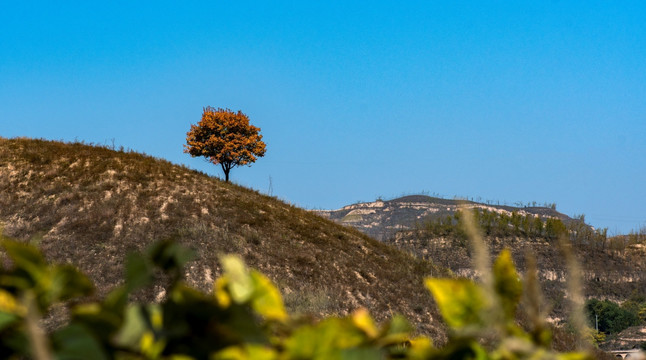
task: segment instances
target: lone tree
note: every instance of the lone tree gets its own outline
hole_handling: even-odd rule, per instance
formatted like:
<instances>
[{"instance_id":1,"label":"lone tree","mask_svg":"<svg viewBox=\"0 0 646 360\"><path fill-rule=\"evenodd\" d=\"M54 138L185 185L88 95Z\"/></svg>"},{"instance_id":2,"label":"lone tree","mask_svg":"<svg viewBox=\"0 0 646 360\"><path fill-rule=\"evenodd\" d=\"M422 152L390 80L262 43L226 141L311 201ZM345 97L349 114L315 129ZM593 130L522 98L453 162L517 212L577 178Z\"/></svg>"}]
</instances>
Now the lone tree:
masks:
<instances>
[{"instance_id":1,"label":"lone tree","mask_svg":"<svg viewBox=\"0 0 646 360\"><path fill-rule=\"evenodd\" d=\"M193 157L202 156L215 165L220 164L225 176L225 181L229 183L229 172L234 166L249 165L264 155L266 146L262 140L262 135L259 134L260 128L250 125L248 116L240 111L234 112L228 109L209 107L204 108L201 120L197 125L192 125L186 139L187 143L184 147L184 152L188 153Z\"/></svg>"}]
</instances>

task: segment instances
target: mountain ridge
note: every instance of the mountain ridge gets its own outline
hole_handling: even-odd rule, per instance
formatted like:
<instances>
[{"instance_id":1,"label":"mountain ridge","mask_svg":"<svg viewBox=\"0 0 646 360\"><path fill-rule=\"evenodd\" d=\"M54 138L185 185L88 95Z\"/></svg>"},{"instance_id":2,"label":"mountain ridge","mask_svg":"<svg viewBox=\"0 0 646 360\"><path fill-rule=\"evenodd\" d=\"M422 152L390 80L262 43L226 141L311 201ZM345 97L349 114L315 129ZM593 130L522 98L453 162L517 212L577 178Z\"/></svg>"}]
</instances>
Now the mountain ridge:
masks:
<instances>
[{"instance_id":1,"label":"mountain ridge","mask_svg":"<svg viewBox=\"0 0 646 360\"><path fill-rule=\"evenodd\" d=\"M557 211L553 208L536 206L528 207L518 207L506 205L495 205L466 200L458 200L446 199L424 195L408 195L389 200L378 200L371 202L362 202L348 205L336 210L313 210L318 214L341 224L353 227L378 240L382 241L392 237L399 231L413 229L415 225L426 220L449 216L453 216L461 207L481 209L498 212L504 212L510 215L514 212L524 216L531 215L536 216L542 219L551 218L559 219L565 223L569 223L579 221Z\"/></svg>"}]
</instances>

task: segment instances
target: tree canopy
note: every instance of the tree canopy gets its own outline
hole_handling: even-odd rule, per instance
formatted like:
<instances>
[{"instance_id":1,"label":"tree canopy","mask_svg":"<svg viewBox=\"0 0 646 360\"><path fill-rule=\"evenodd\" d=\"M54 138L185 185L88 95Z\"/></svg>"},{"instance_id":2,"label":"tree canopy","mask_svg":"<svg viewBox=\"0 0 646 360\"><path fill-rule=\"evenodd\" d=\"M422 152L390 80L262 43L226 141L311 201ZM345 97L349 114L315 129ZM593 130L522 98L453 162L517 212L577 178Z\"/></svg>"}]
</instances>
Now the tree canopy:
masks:
<instances>
[{"instance_id":1,"label":"tree canopy","mask_svg":"<svg viewBox=\"0 0 646 360\"><path fill-rule=\"evenodd\" d=\"M265 154L266 146L262 139L259 128L250 124L248 116L240 111L234 112L229 109L215 108L209 106L204 108L201 120L196 125L192 125L187 135L185 148L184 152L189 153L192 157L202 156L215 165L220 164L225 176L225 181L229 182L229 172L234 166L249 165Z\"/></svg>"}]
</instances>

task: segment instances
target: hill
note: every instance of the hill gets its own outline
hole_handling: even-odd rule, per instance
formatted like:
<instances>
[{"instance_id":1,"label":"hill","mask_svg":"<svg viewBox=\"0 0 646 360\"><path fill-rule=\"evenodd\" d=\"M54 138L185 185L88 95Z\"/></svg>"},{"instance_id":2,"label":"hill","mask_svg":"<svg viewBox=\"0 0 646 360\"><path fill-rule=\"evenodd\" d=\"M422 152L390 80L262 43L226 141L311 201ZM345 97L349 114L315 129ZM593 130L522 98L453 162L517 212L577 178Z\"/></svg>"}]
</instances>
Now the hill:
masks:
<instances>
[{"instance_id":1,"label":"hill","mask_svg":"<svg viewBox=\"0 0 646 360\"><path fill-rule=\"evenodd\" d=\"M532 206L518 207L480 203L472 201L455 200L432 197L424 195L410 195L390 200L380 200L349 205L337 210L316 210L320 215L345 225L352 226L378 240L385 240L391 238L399 231L414 229L417 224L432 219L438 219L454 215L461 205L501 213L510 214L514 212L524 216L531 215L544 219L551 218L558 219L566 223L578 221L549 207Z\"/></svg>"},{"instance_id":2,"label":"hill","mask_svg":"<svg viewBox=\"0 0 646 360\"><path fill-rule=\"evenodd\" d=\"M82 144L28 139L0 139L0 223L4 234L39 246L50 260L75 264L98 284L97 297L122 281L123 260L128 252L141 250L158 239L172 238L196 251L198 257L188 268L186 276L190 284L206 291L211 290L213 280L221 273L218 254L233 253L241 255L248 264L268 275L279 287L290 310L319 314L346 314L359 307L365 307L379 319L387 318L392 313L402 313L417 326L420 332L430 335L440 344L445 338L445 327L437 321L439 317L430 297L422 286L424 276L444 274L441 269L352 229L340 225L312 213L259 193L156 158L132 152ZM139 295L147 299L162 298L164 294L160 287Z\"/></svg>"},{"instance_id":3,"label":"hill","mask_svg":"<svg viewBox=\"0 0 646 360\"><path fill-rule=\"evenodd\" d=\"M540 280L549 304L553 310L551 314L554 320L563 320L566 311L567 285L567 269L558 240L559 236L566 236L582 266L585 295L590 298L609 299L621 302L633 294L646 295L646 264L643 260L646 255L646 234L634 234L607 238L605 230L597 230L583 222L584 217L571 218L550 207L518 207L484 204L471 201L448 200L421 195L413 195L386 201L379 201L349 205L338 210L318 211L322 215L340 223L354 227L363 232L435 264L449 269L458 276L474 277L469 241L458 225L460 218L458 211L461 206L477 210L477 218L486 242L494 255L504 248L510 248L515 263L524 270L527 254L537 259Z\"/></svg>"}]
</instances>

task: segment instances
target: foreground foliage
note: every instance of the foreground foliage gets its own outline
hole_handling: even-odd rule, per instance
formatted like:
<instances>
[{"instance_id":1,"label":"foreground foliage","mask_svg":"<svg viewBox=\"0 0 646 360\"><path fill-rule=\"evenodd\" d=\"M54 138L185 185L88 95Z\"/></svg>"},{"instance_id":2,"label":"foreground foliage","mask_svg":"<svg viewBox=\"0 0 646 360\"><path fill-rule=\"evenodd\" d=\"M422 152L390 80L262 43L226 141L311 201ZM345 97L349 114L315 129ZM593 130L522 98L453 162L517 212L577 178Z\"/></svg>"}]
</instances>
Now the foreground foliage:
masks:
<instances>
[{"instance_id":1,"label":"foreground foliage","mask_svg":"<svg viewBox=\"0 0 646 360\"><path fill-rule=\"evenodd\" d=\"M436 348L427 337L411 338L412 330L405 318L397 316L378 327L366 310L358 310L344 318L331 317L318 321L290 316L285 310L280 294L271 281L257 271L249 270L237 257L225 256L220 259L224 274L216 280L211 294L205 294L189 287L182 281L183 267L192 257L192 252L171 241L158 242L144 254L129 256L126 262L126 282L99 302L80 302L79 298L90 294L93 286L85 276L70 266L48 264L36 248L3 238L3 245L12 266L0 268L0 358L77 359L397 359L589 359L586 353L559 354L549 351L551 332L533 312L534 323L528 332L517 326L514 319L523 291L523 283L515 269L508 252L503 252L492 267L493 285L491 289L468 280L429 278L426 283L450 329L450 338L445 347ZM39 314L44 314L64 301L69 308L70 318L66 326L45 335L39 328ZM128 298L136 291L150 285L158 275L167 280L166 298L160 303L133 303Z\"/></svg>"}]
</instances>

